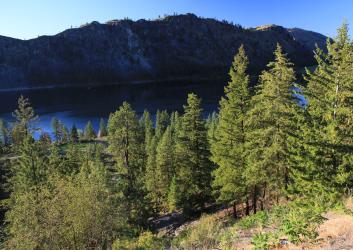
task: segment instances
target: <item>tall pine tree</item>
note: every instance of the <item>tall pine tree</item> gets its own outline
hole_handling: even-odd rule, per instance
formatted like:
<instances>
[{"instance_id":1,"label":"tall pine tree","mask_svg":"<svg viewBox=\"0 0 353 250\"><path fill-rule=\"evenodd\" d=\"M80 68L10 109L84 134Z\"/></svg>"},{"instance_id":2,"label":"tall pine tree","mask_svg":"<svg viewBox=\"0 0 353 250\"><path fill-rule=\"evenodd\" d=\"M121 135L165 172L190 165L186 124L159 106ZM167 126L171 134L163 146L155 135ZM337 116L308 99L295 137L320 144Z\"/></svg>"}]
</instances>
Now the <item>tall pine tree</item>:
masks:
<instances>
[{"instance_id":1,"label":"tall pine tree","mask_svg":"<svg viewBox=\"0 0 353 250\"><path fill-rule=\"evenodd\" d=\"M211 174L213 166L209 159L210 155L209 146L207 138L207 132L205 122L202 117L201 100L194 94L188 94L187 105L184 106L184 113L181 119L181 126L179 130L176 148L177 187L179 195L176 204L187 213L193 212L200 209L204 208L206 203L211 199L211 183L212 179Z\"/></svg>"},{"instance_id":2,"label":"tall pine tree","mask_svg":"<svg viewBox=\"0 0 353 250\"><path fill-rule=\"evenodd\" d=\"M219 167L214 172L215 179L213 185L216 191L218 202L233 203L234 213L236 217L236 212L235 208L237 203L248 202L248 193L243 174L247 167L246 154L245 155L248 129L245 125L247 114L249 107L250 96L249 91L249 77L247 74L248 60L243 46L241 46L237 54L234 58L233 64L229 73L231 80L225 88L225 96L220 100L219 120L217 128L214 133L214 139L211 145L212 159Z\"/></svg>"}]
</instances>

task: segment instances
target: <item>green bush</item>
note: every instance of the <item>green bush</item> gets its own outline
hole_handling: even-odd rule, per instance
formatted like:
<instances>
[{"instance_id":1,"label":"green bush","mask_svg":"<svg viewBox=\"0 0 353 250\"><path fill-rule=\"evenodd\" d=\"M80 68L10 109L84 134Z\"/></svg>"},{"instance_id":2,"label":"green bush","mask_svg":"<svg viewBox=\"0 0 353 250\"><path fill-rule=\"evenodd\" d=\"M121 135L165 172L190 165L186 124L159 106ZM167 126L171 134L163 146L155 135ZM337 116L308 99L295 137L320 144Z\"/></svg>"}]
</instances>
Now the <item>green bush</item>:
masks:
<instances>
[{"instance_id":1,"label":"green bush","mask_svg":"<svg viewBox=\"0 0 353 250\"><path fill-rule=\"evenodd\" d=\"M321 215L325 209L322 205L314 202L306 202L303 201L299 202L292 202L290 209L284 219L282 225L280 229L288 238L290 242L296 243L300 242L304 240L314 240L317 236L317 229L324 219Z\"/></svg>"},{"instance_id":2,"label":"green bush","mask_svg":"<svg viewBox=\"0 0 353 250\"><path fill-rule=\"evenodd\" d=\"M238 239L238 235L237 231L235 227L226 227L219 235L219 247L223 250L229 250L234 249L234 245Z\"/></svg>"},{"instance_id":3,"label":"green bush","mask_svg":"<svg viewBox=\"0 0 353 250\"><path fill-rule=\"evenodd\" d=\"M264 211L261 211L253 215L248 216L240 220L237 224L240 228L244 229L248 229L256 227L261 227L261 228L269 224L269 217L268 212Z\"/></svg>"},{"instance_id":4,"label":"green bush","mask_svg":"<svg viewBox=\"0 0 353 250\"><path fill-rule=\"evenodd\" d=\"M258 233L254 235L251 242L254 247L255 250L264 250L269 249L269 235L266 233Z\"/></svg>"},{"instance_id":5,"label":"green bush","mask_svg":"<svg viewBox=\"0 0 353 250\"><path fill-rule=\"evenodd\" d=\"M192 226L187 232L187 233L182 236L182 239L174 241L173 244L179 244L177 245L172 245L178 249L210 249L214 248L218 246L220 241L219 236L221 232L222 225L215 217L209 216L203 216L196 225Z\"/></svg>"},{"instance_id":6,"label":"green bush","mask_svg":"<svg viewBox=\"0 0 353 250\"><path fill-rule=\"evenodd\" d=\"M127 238L123 239L119 239L115 241L112 247L113 250L161 250L165 249L166 244L165 240L154 235L150 232L149 231L142 233L138 238L132 239Z\"/></svg>"}]
</instances>

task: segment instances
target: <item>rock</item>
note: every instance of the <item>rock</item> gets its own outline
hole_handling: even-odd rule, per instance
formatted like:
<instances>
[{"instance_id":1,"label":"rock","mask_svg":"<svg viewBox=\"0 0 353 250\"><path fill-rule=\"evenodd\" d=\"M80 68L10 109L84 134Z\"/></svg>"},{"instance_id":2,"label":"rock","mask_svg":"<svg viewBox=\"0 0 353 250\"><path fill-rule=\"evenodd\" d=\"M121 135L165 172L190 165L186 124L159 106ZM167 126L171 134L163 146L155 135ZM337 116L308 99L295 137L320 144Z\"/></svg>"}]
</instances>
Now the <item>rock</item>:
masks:
<instances>
[{"instance_id":1,"label":"rock","mask_svg":"<svg viewBox=\"0 0 353 250\"><path fill-rule=\"evenodd\" d=\"M327 37L316 33L299 29L286 29L280 26L270 25L252 29L246 29L230 23L207 18L200 18L193 14L169 16L151 21L143 20L133 21L128 19L120 20L113 20L103 24L96 22L89 23L78 28L69 29L53 36L42 36L35 39L25 40L14 39L0 36L0 88L7 88L56 85L75 85L102 84L148 80L200 77L208 79L221 76L226 77L234 55L240 45L244 44L250 60L250 73L259 73L273 57L273 52L277 43L281 44L292 61L299 67L315 64L312 50L316 43L323 47Z\"/></svg>"}]
</instances>

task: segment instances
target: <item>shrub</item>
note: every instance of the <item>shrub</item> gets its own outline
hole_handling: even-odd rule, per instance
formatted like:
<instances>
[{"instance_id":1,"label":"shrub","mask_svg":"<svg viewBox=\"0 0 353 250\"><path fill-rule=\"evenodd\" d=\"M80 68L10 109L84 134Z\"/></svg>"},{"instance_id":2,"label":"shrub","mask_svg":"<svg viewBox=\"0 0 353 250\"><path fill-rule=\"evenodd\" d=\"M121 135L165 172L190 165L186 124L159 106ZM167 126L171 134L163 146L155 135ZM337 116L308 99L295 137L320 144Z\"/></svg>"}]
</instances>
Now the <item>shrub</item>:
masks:
<instances>
[{"instance_id":1,"label":"shrub","mask_svg":"<svg viewBox=\"0 0 353 250\"><path fill-rule=\"evenodd\" d=\"M324 210L324 208L312 202L311 203L302 201L301 203L297 202L293 202L291 207L284 219L281 227L281 231L286 235L291 242L296 243L300 242L304 240L314 240L317 236L317 229L324 219L321 215Z\"/></svg>"},{"instance_id":2,"label":"shrub","mask_svg":"<svg viewBox=\"0 0 353 250\"><path fill-rule=\"evenodd\" d=\"M259 234L255 234L252 239L252 242L251 242L254 247L255 250L264 250L269 249L269 235L266 233L257 233Z\"/></svg>"},{"instance_id":3,"label":"shrub","mask_svg":"<svg viewBox=\"0 0 353 250\"><path fill-rule=\"evenodd\" d=\"M219 236L221 232L221 223L215 217L209 216L203 216L197 224L193 226L188 230L187 234L183 239L179 241L179 246L174 246L181 249L211 249L217 247L219 243ZM175 243L178 241L174 242Z\"/></svg>"},{"instance_id":4,"label":"shrub","mask_svg":"<svg viewBox=\"0 0 353 250\"><path fill-rule=\"evenodd\" d=\"M248 216L240 220L237 224L240 228L244 229L248 229L256 227L261 227L261 228L267 225L269 221L269 217L268 212L264 211L261 211L253 215Z\"/></svg>"},{"instance_id":5,"label":"shrub","mask_svg":"<svg viewBox=\"0 0 353 250\"><path fill-rule=\"evenodd\" d=\"M222 231L219 235L219 245L222 250L234 249L234 245L238 239L238 235L235 227L229 227L222 230Z\"/></svg>"},{"instance_id":6,"label":"shrub","mask_svg":"<svg viewBox=\"0 0 353 250\"><path fill-rule=\"evenodd\" d=\"M125 239L119 239L115 241L112 247L113 250L161 250L165 249L165 247L166 243L165 243L164 239L158 237L152 234L151 232L147 231L148 232L143 232L138 238L132 239L127 238Z\"/></svg>"}]
</instances>

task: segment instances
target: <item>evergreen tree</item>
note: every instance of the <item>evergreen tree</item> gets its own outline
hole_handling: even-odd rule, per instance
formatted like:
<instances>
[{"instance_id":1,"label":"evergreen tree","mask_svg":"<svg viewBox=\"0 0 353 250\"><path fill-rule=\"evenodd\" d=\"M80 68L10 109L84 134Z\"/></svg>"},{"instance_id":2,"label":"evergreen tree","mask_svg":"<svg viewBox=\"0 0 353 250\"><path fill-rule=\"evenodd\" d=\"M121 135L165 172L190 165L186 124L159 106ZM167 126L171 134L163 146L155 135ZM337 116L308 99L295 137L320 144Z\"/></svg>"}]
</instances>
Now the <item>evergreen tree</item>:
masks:
<instances>
[{"instance_id":1,"label":"evergreen tree","mask_svg":"<svg viewBox=\"0 0 353 250\"><path fill-rule=\"evenodd\" d=\"M52 128L55 138L56 141L60 142L62 138L62 134L61 125L60 121L55 117L53 117L51 121L51 124Z\"/></svg>"},{"instance_id":2,"label":"evergreen tree","mask_svg":"<svg viewBox=\"0 0 353 250\"><path fill-rule=\"evenodd\" d=\"M161 201L161 204L164 210L168 210L168 193L171 183L172 179L175 174L175 144L174 146L172 131L170 126L168 126L163 135L157 147L156 152L156 166L155 177L157 184L157 188L156 192Z\"/></svg>"},{"instance_id":3,"label":"evergreen tree","mask_svg":"<svg viewBox=\"0 0 353 250\"><path fill-rule=\"evenodd\" d=\"M47 175L47 164L48 160L47 155L47 150L41 146L39 142L35 142L33 138L28 135L24 139L20 146L18 148L19 157L17 158L12 167L13 172L13 176L11 182L13 188L13 192L25 192L31 190L36 190L46 181Z\"/></svg>"},{"instance_id":4,"label":"evergreen tree","mask_svg":"<svg viewBox=\"0 0 353 250\"><path fill-rule=\"evenodd\" d=\"M35 114L34 110L31 105L28 99L23 97L22 94L18 100L18 107L13 113L13 115L16 120L13 131L13 137L14 141L16 144L20 144L27 136L29 134L35 131L36 130L33 126L38 117Z\"/></svg>"},{"instance_id":5,"label":"evergreen tree","mask_svg":"<svg viewBox=\"0 0 353 250\"><path fill-rule=\"evenodd\" d=\"M157 110L156 119L156 124L155 135L156 135L158 140L161 138L165 130L169 124L170 122L170 118L168 112L165 110L161 111Z\"/></svg>"},{"instance_id":6,"label":"evergreen tree","mask_svg":"<svg viewBox=\"0 0 353 250\"><path fill-rule=\"evenodd\" d=\"M281 195L283 190L287 190L292 163L290 159L291 151L293 147L291 136L296 133L296 114L299 107L297 98L294 94L295 85L294 87L295 74L291 63L283 52L281 46L277 45L276 51L274 52L275 60L268 65L269 69L261 74L259 87L251 102L252 106L248 117L246 126L250 126L249 140L247 154L249 167L246 168L245 175L246 181L248 185L253 187L253 202L255 212L256 210L256 199L261 191L261 201L264 202L266 193L273 194L278 199Z\"/></svg>"},{"instance_id":7,"label":"evergreen tree","mask_svg":"<svg viewBox=\"0 0 353 250\"><path fill-rule=\"evenodd\" d=\"M106 126L103 118L100 119L99 130L99 137L101 138L107 136L107 128Z\"/></svg>"},{"instance_id":8,"label":"evergreen tree","mask_svg":"<svg viewBox=\"0 0 353 250\"><path fill-rule=\"evenodd\" d=\"M74 124L71 129L70 138L71 143L77 143L79 139L78 134L78 132L75 124Z\"/></svg>"},{"instance_id":9,"label":"evergreen tree","mask_svg":"<svg viewBox=\"0 0 353 250\"><path fill-rule=\"evenodd\" d=\"M352 74L353 62L353 44L348 34L348 25L344 23L339 30L334 42L327 40L327 54L317 48L315 57L318 66L314 72L307 70L306 79L308 82L305 94L308 101L307 112L309 126L306 127L303 149L305 153L302 160L298 164L294 174L296 191L305 194L316 195L319 193L327 193L337 190L339 193L345 189L353 187L353 144L352 140L353 132L353 126L351 122L353 115L352 105L353 87L353 78Z\"/></svg>"},{"instance_id":10,"label":"evergreen tree","mask_svg":"<svg viewBox=\"0 0 353 250\"><path fill-rule=\"evenodd\" d=\"M65 159L62 165L61 172L61 174L65 175L69 175L76 174L79 170L80 167L82 163L82 154L80 151L78 146L74 144L69 144L65 155Z\"/></svg>"},{"instance_id":11,"label":"evergreen tree","mask_svg":"<svg viewBox=\"0 0 353 250\"><path fill-rule=\"evenodd\" d=\"M131 221L140 224L146 223L146 216L148 216L148 203L146 200L146 193L144 187L144 175L145 169L143 164L144 146L141 142L141 132L138 120L135 112L127 102L124 102L120 108L114 113L110 115L108 123L108 139L110 152L115 156L117 171L119 175L119 179L121 184L121 189L127 201Z\"/></svg>"},{"instance_id":12,"label":"evergreen tree","mask_svg":"<svg viewBox=\"0 0 353 250\"><path fill-rule=\"evenodd\" d=\"M87 140L92 140L96 138L96 133L91 122L92 121L88 121L87 126L86 124L84 135Z\"/></svg>"},{"instance_id":13,"label":"evergreen tree","mask_svg":"<svg viewBox=\"0 0 353 250\"><path fill-rule=\"evenodd\" d=\"M156 157L156 152L158 143L157 141L157 137L153 136L150 140L147 145L147 159L146 164L145 181L145 185L148 192L148 196L152 203L153 203L155 213L160 207L161 201L161 197L159 192L158 191L158 181L156 177L157 172Z\"/></svg>"},{"instance_id":14,"label":"evergreen tree","mask_svg":"<svg viewBox=\"0 0 353 250\"><path fill-rule=\"evenodd\" d=\"M215 179L213 184L218 202L233 203L234 213L236 217L236 204L246 202L248 205L248 190L243 174L247 167L246 152L246 148L248 128L245 125L247 114L249 107L250 96L249 91L249 77L247 74L248 60L243 46L240 46L238 53L235 57L229 73L231 80L224 89L225 95L220 101L219 120L218 125L216 130L214 125L216 118L212 118L213 122L209 126L209 139L211 143L212 160L219 166L214 172ZM249 211L247 206L247 213Z\"/></svg>"},{"instance_id":15,"label":"evergreen tree","mask_svg":"<svg viewBox=\"0 0 353 250\"><path fill-rule=\"evenodd\" d=\"M8 125L5 120L0 119L0 145L4 146L8 146L10 142L10 138Z\"/></svg>"},{"instance_id":16,"label":"evergreen tree","mask_svg":"<svg viewBox=\"0 0 353 250\"><path fill-rule=\"evenodd\" d=\"M194 94L188 94L187 105L184 106L184 113L181 119L181 126L179 130L179 134L176 147L177 187L180 195L179 200L175 203L187 213L203 208L206 202L210 201L211 187L211 177L212 165L209 159L210 155L205 122L202 118L201 100Z\"/></svg>"},{"instance_id":17,"label":"evergreen tree","mask_svg":"<svg viewBox=\"0 0 353 250\"><path fill-rule=\"evenodd\" d=\"M70 140L70 135L69 131L65 125L63 124L61 124L62 135L62 139L61 142L64 143L68 143Z\"/></svg>"}]
</instances>

